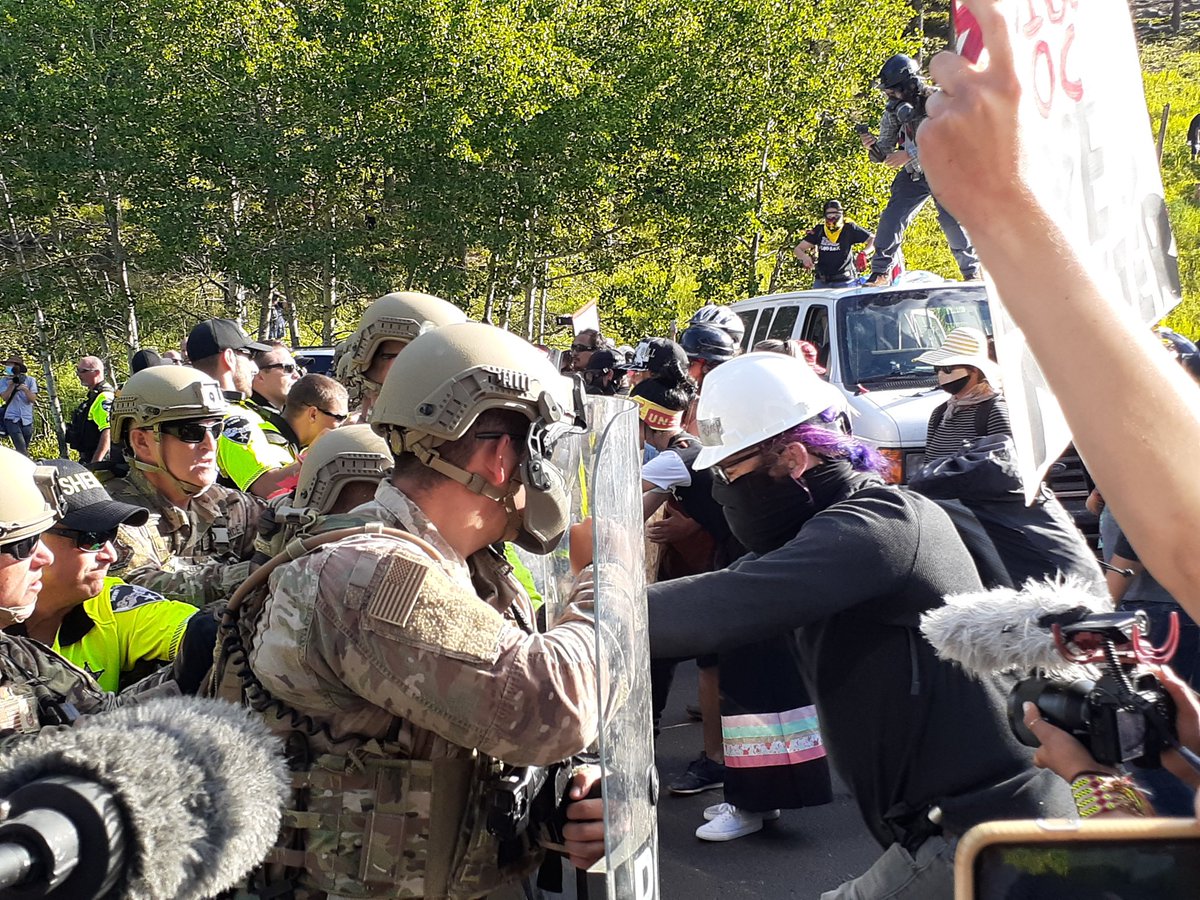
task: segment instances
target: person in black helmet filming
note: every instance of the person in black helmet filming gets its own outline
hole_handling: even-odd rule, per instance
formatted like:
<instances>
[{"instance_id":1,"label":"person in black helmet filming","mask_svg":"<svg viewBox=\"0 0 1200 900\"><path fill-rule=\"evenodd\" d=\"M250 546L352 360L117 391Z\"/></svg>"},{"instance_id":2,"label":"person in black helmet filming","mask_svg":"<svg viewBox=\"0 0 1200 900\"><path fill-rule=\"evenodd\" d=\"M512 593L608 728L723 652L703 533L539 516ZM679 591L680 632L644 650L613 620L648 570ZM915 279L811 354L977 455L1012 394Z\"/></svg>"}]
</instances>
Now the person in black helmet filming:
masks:
<instances>
[{"instance_id":1,"label":"person in black helmet filming","mask_svg":"<svg viewBox=\"0 0 1200 900\"><path fill-rule=\"evenodd\" d=\"M936 89L926 83L915 60L903 54L898 54L885 61L876 84L888 99L878 136L862 131L860 138L872 160L898 170L893 180L889 200L881 216L877 230L868 286L885 286L889 284L893 258L899 251L905 231L923 205L933 196L921 167L916 137L918 126L926 116L925 101ZM979 261L968 235L952 214L934 196L939 222L964 280L973 280L979 277Z\"/></svg>"}]
</instances>

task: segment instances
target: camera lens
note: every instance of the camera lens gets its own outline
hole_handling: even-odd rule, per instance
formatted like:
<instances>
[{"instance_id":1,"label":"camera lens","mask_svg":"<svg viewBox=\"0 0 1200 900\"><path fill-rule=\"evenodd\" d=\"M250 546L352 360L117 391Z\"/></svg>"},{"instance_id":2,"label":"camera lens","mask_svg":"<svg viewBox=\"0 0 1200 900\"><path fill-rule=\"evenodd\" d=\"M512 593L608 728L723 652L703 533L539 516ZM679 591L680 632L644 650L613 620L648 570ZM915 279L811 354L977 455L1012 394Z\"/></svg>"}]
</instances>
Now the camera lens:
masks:
<instances>
[{"instance_id":1,"label":"camera lens","mask_svg":"<svg viewBox=\"0 0 1200 900\"><path fill-rule=\"evenodd\" d=\"M1067 683L1043 678L1030 678L1018 682L1010 693L1008 701L1009 724L1014 735L1023 745L1037 747L1041 744L1024 723L1023 703L1031 702L1037 706L1042 717L1052 724L1069 732L1085 741L1088 733L1089 711L1088 698L1095 684L1087 679Z\"/></svg>"}]
</instances>

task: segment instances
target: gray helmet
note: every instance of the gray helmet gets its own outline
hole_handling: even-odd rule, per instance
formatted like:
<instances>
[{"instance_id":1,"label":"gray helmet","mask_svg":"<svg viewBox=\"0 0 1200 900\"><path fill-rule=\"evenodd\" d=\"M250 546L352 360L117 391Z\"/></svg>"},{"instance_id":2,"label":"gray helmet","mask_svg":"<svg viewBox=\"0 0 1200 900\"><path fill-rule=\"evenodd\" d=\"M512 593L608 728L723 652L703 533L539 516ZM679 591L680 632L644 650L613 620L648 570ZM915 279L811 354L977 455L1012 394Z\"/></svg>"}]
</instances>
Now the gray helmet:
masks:
<instances>
[{"instance_id":1,"label":"gray helmet","mask_svg":"<svg viewBox=\"0 0 1200 900\"><path fill-rule=\"evenodd\" d=\"M386 441L368 425L354 425L335 429L321 436L306 453L300 470L292 504L296 507L305 507L322 514L329 512L343 488L351 482L368 482L377 484L391 473L393 458Z\"/></svg>"},{"instance_id":2,"label":"gray helmet","mask_svg":"<svg viewBox=\"0 0 1200 900\"><path fill-rule=\"evenodd\" d=\"M4 483L0 495L0 545L8 544L43 533L60 516L63 505L61 492L55 477L57 470L47 466L39 466L23 455L6 447L0 447L0 482Z\"/></svg>"},{"instance_id":3,"label":"gray helmet","mask_svg":"<svg viewBox=\"0 0 1200 900\"><path fill-rule=\"evenodd\" d=\"M363 378L363 373L370 368L375 354L382 343L391 340L408 342L424 332L435 328L467 321L465 313L454 305L438 297L423 293L406 291L386 294L373 302L364 313L356 330L345 342L345 347L341 350L337 374L343 379L362 378L373 390L379 390L381 386Z\"/></svg>"},{"instance_id":4,"label":"gray helmet","mask_svg":"<svg viewBox=\"0 0 1200 900\"><path fill-rule=\"evenodd\" d=\"M221 417L226 412L227 404L219 384L207 375L193 368L178 366L155 366L136 373L125 382L113 401L110 422L115 442L126 443L129 429L155 426L168 422L207 417Z\"/></svg>"},{"instance_id":5,"label":"gray helmet","mask_svg":"<svg viewBox=\"0 0 1200 900\"><path fill-rule=\"evenodd\" d=\"M507 331L481 323L464 323L438 328L415 339L393 365L369 418L374 429L387 438L394 454L412 453L421 463L461 483L477 493L504 504L517 531L516 543L535 552L547 552L556 545L567 524L566 478L548 460L554 444L565 432L586 430L585 408L581 382L561 376L541 351ZM529 457L519 468L519 480L498 487L444 460L436 449L442 444L462 438L481 413L491 409L511 410L527 417L532 425L528 439ZM525 512L515 510L512 500L522 484L527 488Z\"/></svg>"},{"instance_id":6,"label":"gray helmet","mask_svg":"<svg viewBox=\"0 0 1200 900\"><path fill-rule=\"evenodd\" d=\"M709 325L720 329L728 333L735 344L740 345L743 339L745 330L745 324L742 318L729 307L710 302L696 311L689 321L689 326L698 324Z\"/></svg>"}]
</instances>

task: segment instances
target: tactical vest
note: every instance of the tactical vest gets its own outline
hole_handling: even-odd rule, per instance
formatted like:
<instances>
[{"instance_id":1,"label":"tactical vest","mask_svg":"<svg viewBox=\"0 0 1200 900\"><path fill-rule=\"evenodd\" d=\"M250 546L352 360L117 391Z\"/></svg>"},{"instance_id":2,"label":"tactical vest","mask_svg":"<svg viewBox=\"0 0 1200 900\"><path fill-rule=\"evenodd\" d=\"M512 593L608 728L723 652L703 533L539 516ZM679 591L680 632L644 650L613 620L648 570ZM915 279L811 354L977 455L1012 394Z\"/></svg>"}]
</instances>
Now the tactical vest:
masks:
<instances>
[{"instance_id":1,"label":"tactical vest","mask_svg":"<svg viewBox=\"0 0 1200 900\"><path fill-rule=\"evenodd\" d=\"M100 431L90 415L93 406L97 398L104 392L112 392L113 388L105 382L89 389L87 396L75 409L66 430L66 440L69 446L79 454L80 460L89 465L100 443Z\"/></svg>"},{"instance_id":2,"label":"tactical vest","mask_svg":"<svg viewBox=\"0 0 1200 900\"><path fill-rule=\"evenodd\" d=\"M326 726L272 696L249 667L248 651L267 602L266 579L276 566L301 557L322 544L369 532L416 543L437 561L442 555L415 535L360 520L350 527L332 531L317 526L318 534L290 542L284 551L256 570L231 599L221 625L217 656L205 693L252 708L286 744L292 773L292 790L279 839L242 897L286 896L288 887L314 889L346 898L474 900L536 870L543 855L528 833L504 847L486 830L488 787L503 765L477 751L466 757L428 760L404 758L404 748L393 740L350 735L335 740L347 748L340 753L318 752L311 741L318 734L335 743ZM399 734L399 719L389 739Z\"/></svg>"}]
</instances>

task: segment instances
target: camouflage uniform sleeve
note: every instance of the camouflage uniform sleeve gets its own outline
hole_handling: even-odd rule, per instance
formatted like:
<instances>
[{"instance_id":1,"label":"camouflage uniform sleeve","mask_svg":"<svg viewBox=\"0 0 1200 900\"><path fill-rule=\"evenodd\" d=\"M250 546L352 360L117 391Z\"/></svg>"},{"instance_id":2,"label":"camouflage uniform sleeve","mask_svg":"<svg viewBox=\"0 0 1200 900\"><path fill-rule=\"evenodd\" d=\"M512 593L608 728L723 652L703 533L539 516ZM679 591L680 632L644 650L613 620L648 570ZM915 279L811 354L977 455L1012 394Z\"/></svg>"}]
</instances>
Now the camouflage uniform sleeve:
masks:
<instances>
[{"instance_id":1,"label":"camouflage uniform sleeve","mask_svg":"<svg viewBox=\"0 0 1200 900\"><path fill-rule=\"evenodd\" d=\"M333 552L317 552L300 561L297 585L276 584L277 591L316 586L316 608L309 646L310 662L326 667L357 695L459 746L473 748L514 765L543 765L577 754L595 740L598 724L594 627L584 603L545 635L524 632L415 548L366 536L341 542Z\"/></svg>"},{"instance_id":2,"label":"camouflage uniform sleeve","mask_svg":"<svg viewBox=\"0 0 1200 900\"><path fill-rule=\"evenodd\" d=\"M120 704L116 696L103 690L91 676L48 648L31 639L15 636L4 636L2 650L9 670L32 687L40 709L57 709L65 721L59 724L67 724L77 714L90 714L114 708Z\"/></svg>"},{"instance_id":3,"label":"camouflage uniform sleeve","mask_svg":"<svg viewBox=\"0 0 1200 900\"><path fill-rule=\"evenodd\" d=\"M175 558L162 565L153 564L122 572L120 576L125 582L149 589L171 599L183 601L197 607L202 607L212 602L228 597L244 577L236 566L249 567L243 563L236 565L216 560L195 564L185 564Z\"/></svg>"}]
</instances>

